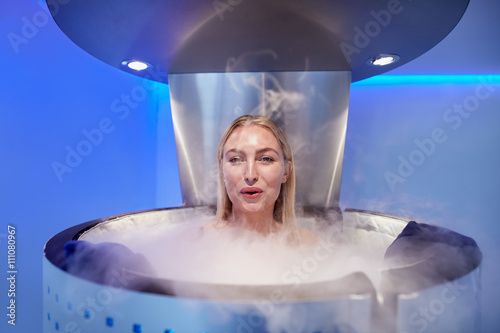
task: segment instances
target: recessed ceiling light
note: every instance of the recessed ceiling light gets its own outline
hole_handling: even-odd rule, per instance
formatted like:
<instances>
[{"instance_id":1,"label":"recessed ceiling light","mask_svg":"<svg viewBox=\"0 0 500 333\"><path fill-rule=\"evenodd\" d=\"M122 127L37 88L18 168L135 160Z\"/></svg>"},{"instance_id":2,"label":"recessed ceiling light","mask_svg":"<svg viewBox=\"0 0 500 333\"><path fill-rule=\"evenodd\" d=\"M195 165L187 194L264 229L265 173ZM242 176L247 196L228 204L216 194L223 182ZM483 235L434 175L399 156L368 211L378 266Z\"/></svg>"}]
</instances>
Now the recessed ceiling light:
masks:
<instances>
[{"instance_id":1,"label":"recessed ceiling light","mask_svg":"<svg viewBox=\"0 0 500 333\"><path fill-rule=\"evenodd\" d=\"M394 54L380 54L376 56L369 59L367 63L370 65L375 66L383 66L391 64L398 61L400 58L398 55Z\"/></svg>"},{"instance_id":2,"label":"recessed ceiling light","mask_svg":"<svg viewBox=\"0 0 500 333\"><path fill-rule=\"evenodd\" d=\"M131 60L126 60L122 61L122 65L126 66L131 69L138 71L146 70L147 69L151 67L151 65L146 62L138 60L133 59Z\"/></svg>"}]
</instances>

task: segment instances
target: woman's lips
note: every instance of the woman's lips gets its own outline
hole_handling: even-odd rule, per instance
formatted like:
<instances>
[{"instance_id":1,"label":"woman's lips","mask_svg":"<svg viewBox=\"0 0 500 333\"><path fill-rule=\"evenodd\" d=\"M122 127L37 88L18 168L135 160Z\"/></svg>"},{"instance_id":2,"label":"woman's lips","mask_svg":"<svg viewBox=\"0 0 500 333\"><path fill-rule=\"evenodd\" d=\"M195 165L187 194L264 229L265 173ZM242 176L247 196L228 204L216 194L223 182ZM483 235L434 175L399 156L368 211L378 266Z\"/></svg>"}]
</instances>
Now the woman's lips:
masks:
<instances>
[{"instance_id":1,"label":"woman's lips","mask_svg":"<svg viewBox=\"0 0 500 333\"><path fill-rule=\"evenodd\" d=\"M241 190L241 194L245 197L249 199L255 199L259 197L263 192L263 190L257 187L246 187Z\"/></svg>"}]
</instances>

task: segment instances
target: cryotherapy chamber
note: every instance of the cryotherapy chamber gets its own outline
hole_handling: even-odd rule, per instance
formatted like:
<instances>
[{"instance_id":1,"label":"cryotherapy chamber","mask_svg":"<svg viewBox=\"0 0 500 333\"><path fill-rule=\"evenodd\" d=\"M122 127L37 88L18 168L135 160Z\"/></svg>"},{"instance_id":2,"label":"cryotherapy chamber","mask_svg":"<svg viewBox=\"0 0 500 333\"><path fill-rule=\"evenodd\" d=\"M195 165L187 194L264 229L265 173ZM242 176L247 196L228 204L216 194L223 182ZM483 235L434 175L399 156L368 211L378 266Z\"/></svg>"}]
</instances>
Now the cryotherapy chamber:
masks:
<instances>
[{"instance_id":1,"label":"cryotherapy chamber","mask_svg":"<svg viewBox=\"0 0 500 333\"><path fill-rule=\"evenodd\" d=\"M263 1L124 1L119 7L103 6L100 1L73 1L56 7L48 3L57 24L77 45L105 62L124 70L129 59L144 59L153 67L135 74L164 83L167 71L183 201L181 207L122 214L77 225L55 235L46 243L44 261L44 332L405 332L470 332L479 330L479 270L482 254L472 239L443 228L382 213L339 208L343 154L347 124L350 83L381 73L414 59L441 41L457 25L469 1L401 2L325 1L305 2ZM210 222L215 217L217 167L216 152L220 136L230 122L242 114L266 115L276 121L288 136L295 157L297 215L301 225L318 230L335 230L349 246L367 248L381 264L376 271L377 284L364 272L355 270L327 280L258 284L229 281L219 283L170 279L158 275L148 259L128 241L143 231L159 242L180 225ZM316 255L299 262L306 270L321 262L319 252L328 253L330 239L326 238L318 245ZM385 58L396 62L383 67L376 64Z\"/></svg>"}]
</instances>

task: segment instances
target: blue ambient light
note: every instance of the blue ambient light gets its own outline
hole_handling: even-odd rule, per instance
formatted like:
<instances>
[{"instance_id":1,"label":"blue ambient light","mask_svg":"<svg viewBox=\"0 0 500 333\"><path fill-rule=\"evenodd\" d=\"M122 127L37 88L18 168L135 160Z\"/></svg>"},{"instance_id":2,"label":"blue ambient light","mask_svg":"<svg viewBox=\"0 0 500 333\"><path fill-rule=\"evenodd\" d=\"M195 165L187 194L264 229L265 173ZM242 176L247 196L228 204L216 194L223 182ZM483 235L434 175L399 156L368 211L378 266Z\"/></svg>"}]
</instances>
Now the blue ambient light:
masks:
<instances>
[{"instance_id":1,"label":"blue ambient light","mask_svg":"<svg viewBox=\"0 0 500 333\"><path fill-rule=\"evenodd\" d=\"M359 81L353 83L352 86L371 86L394 85L411 85L415 84L420 85L445 84L475 84L480 83L485 80L490 83L495 84L500 84L500 75L484 74L486 75L384 75L382 74Z\"/></svg>"}]
</instances>

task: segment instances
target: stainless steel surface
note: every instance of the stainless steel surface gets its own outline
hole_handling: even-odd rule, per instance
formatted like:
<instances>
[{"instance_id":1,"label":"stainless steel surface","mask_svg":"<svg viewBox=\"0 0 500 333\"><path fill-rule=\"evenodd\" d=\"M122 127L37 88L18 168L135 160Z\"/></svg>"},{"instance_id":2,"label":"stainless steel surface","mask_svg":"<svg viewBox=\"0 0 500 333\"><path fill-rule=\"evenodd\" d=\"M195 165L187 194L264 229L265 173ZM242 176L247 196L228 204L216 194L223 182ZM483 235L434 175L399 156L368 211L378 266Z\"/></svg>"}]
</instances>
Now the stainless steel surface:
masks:
<instances>
[{"instance_id":1,"label":"stainless steel surface","mask_svg":"<svg viewBox=\"0 0 500 333\"><path fill-rule=\"evenodd\" d=\"M481 317L480 284L481 267L478 267L468 274L452 281L448 281L420 292L406 295L398 295L397 304L398 313L397 316L397 332L413 333L428 332L447 332L460 333L481 332L480 317Z\"/></svg>"},{"instance_id":2,"label":"stainless steel surface","mask_svg":"<svg viewBox=\"0 0 500 333\"><path fill-rule=\"evenodd\" d=\"M468 5L468 0L407 1L387 0L311 0L307 1L287 0L182 0L127 0L115 1L87 0L47 1L54 19L63 32L80 47L97 58L115 67L158 81L165 82L165 73L296 71L315 71L352 70L354 81L382 73L413 60L443 40L459 21ZM402 57L395 65L376 67L366 65L366 60L381 53L396 53ZM153 65L154 69L142 72L130 71L120 63L127 59L141 59Z\"/></svg>"},{"instance_id":3,"label":"stainless steel surface","mask_svg":"<svg viewBox=\"0 0 500 333\"><path fill-rule=\"evenodd\" d=\"M77 332L84 333L107 332L161 332L190 333L213 332L234 332L238 333L265 332L369 332L373 296L368 294L348 296L317 301L279 301L269 298L251 301L241 300L209 300L168 296L128 290L121 287L127 282L128 275L119 272L115 285L102 285L70 275L44 258L43 265L44 280L43 295L43 333ZM276 286L274 292L280 292L284 286Z\"/></svg>"},{"instance_id":4,"label":"stainless steel surface","mask_svg":"<svg viewBox=\"0 0 500 333\"><path fill-rule=\"evenodd\" d=\"M182 218L197 215L206 215L209 221L214 212L204 207L154 210L119 215L88 222L65 230L51 238L46 245L43 266L44 332L103 332L133 332L136 326L146 331L163 331L170 329L177 333L190 332L279 332L283 330L290 332L367 332L378 333L399 332L403 333L424 332L477 332L479 328L479 264L452 281L439 281L429 288L419 289L409 294L395 292L391 300L380 294L376 295L362 283L325 298L304 294L302 300L275 299L276 291L282 294L295 289L295 284L281 284L269 286L242 286L249 291L254 287L257 293L249 293L240 299L234 293L231 299L219 298L201 298L188 295L173 295L160 291L133 289L134 281L140 276L115 268L111 269L111 280L98 283L70 274L64 269L66 262L62 247L69 239L83 239L96 243L107 242L118 235L128 234L134 241L139 230L187 222ZM345 210L344 215L344 231L350 243L368 246L383 256L387 247L408 223L408 219L390 215L358 210ZM207 289L220 288L220 285L206 284ZM315 285L306 281L300 285L305 288ZM151 285L155 283L155 277L139 275L150 279ZM241 286L225 286L234 291L239 290Z\"/></svg>"},{"instance_id":5,"label":"stainless steel surface","mask_svg":"<svg viewBox=\"0 0 500 333\"><path fill-rule=\"evenodd\" d=\"M172 113L177 150L183 200L185 206L215 205L217 189L217 146L224 129L237 117L246 114L265 115L275 120L286 133L292 147L295 161L296 179L296 198L298 206L305 206L337 208L339 198L351 76L349 71L337 72L299 72L253 73L175 74L169 75Z\"/></svg>"}]
</instances>

